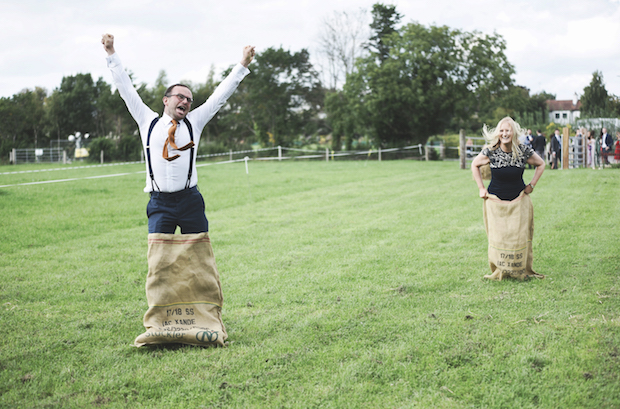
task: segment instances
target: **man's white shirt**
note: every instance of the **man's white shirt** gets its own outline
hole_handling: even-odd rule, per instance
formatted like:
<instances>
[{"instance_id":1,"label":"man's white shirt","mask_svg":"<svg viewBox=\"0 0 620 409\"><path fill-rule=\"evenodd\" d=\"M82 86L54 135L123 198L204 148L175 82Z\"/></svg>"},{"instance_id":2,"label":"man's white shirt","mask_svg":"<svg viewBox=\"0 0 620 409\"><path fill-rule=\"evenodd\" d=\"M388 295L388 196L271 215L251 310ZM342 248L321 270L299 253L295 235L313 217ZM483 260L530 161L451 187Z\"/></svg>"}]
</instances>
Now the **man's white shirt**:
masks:
<instances>
[{"instance_id":1,"label":"man's white shirt","mask_svg":"<svg viewBox=\"0 0 620 409\"><path fill-rule=\"evenodd\" d=\"M179 153L180 157L172 161L167 161L162 155L164 144L168 137L168 130L172 125L172 118L164 113L153 129L150 138L150 153L153 172L156 184L162 192L175 192L185 189L188 177L190 150L180 151L168 147L170 157ZM186 116L192 127L196 152L199 145L202 130L235 91L242 80L251 72L240 63L233 68L231 72L219 85L205 103L190 111ZM160 115L148 107L141 99L134 87L129 76L124 69L116 53L106 58L108 67L112 74L114 82L130 113L138 125L143 147L146 148L148 130L153 120ZM186 121L181 121L178 125L175 134L175 143L180 147L190 142L190 136ZM153 190L147 164L145 193ZM197 186L197 174L194 170L191 177L189 187ZM192 167L195 169L196 154L194 154Z\"/></svg>"}]
</instances>

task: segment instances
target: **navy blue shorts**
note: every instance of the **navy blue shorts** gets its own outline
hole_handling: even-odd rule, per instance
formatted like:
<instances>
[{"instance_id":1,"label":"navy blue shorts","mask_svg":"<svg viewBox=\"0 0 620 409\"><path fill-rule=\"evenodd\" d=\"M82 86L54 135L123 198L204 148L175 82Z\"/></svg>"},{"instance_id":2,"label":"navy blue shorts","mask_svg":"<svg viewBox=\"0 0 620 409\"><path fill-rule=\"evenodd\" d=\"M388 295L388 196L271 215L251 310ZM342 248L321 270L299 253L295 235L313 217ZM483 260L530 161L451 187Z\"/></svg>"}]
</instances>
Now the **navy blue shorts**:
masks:
<instances>
[{"instance_id":1,"label":"navy blue shorts","mask_svg":"<svg viewBox=\"0 0 620 409\"><path fill-rule=\"evenodd\" d=\"M205 205L204 200L197 187L194 187L177 192L170 193L160 192L151 192L151 197L147 206L148 228L149 233L161 233L174 234L177 226L179 226L182 234L187 234L208 232L208 221L205 215Z\"/></svg>"}]
</instances>

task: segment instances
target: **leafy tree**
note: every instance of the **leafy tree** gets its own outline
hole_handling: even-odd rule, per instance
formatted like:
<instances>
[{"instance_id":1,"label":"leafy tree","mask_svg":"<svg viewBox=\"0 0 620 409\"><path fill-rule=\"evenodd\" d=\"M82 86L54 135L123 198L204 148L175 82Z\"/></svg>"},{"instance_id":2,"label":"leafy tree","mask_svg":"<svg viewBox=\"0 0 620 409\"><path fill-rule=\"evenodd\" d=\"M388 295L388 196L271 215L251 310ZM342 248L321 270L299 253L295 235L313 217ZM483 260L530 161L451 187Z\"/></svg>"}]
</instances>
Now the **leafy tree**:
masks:
<instances>
[{"instance_id":1,"label":"leafy tree","mask_svg":"<svg viewBox=\"0 0 620 409\"><path fill-rule=\"evenodd\" d=\"M544 128L548 120L548 111L547 100L556 100L556 95L548 93L543 90L539 93L530 96L527 111L519 113L516 118L521 125L532 128L540 129Z\"/></svg>"},{"instance_id":2,"label":"leafy tree","mask_svg":"<svg viewBox=\"0 0 620 409\"><path fill-rule=\"evenodd\" d=\"M381 146L425 142L429 136L443 132L449 125L466 126L476 121L477 113L508 90L514 69L505 56L505 42L501 36L454 30L447 27L425 26L411 22L389 36L381 38L388 55L382 55L383 49L378 49L368 57L358 60L357 71L348 76L344 91L349 101L360 101L356 109L356 120L366 125L377 145Z\"/></svg>"},{"instance_id":3,"label":"leafy tree","mask_svg":"<svg viewBox=\"0 0 620 409\"><path fill-rule=\"evenodd\" d=\"M94 115L95 125L94 136L102 136L121 135L119 116L123 116L123 112L127 112L125 106L117 92L112 94L111 86L100 77L95 85L95 90L96 98L94 102Z\"/></svg>"},{"instance_id":4,"label":"leafy tree","mask_svg":"<svg viewBox=\"0 0 620 409\"><path fill-rule=\"evenodd\" d=\"M387 39L395 33L397 33L396 25L401 21L402 15L396 11L396 6L392 5L385 5L381 3L375 3L371 13L373 19L370 28L372 32L368 45L369 50L381 61L385 61L389 57L390 51L390 46L387 42Z\"/></svg>"},{"instance_id":5,"label":"leafy tree","mask_svg":"<svg viewBox=\"0 0 620 409\"><path fill-rule=\"evenodd\" d=\"M479 129L482 124L495 124L504 117L509 116L514 118L523 112L528 112L530 105L530 101L529 90L525 87L513 85L509 85L504 92L498 93L482 103L478 115L480 122L470 121L473 129Z\"/></svg>"},{"instance_id":6,"label":"leafy tree","mask_svg":"<svg viewBox=\"0 0 620 409\"><path fill-rule=\"evenodd\" d=\"M599 116L603 117L608 114L608 106L609 96L607 91L603 82L603 77L601 72L595 71L589 85L584 88L584 93L581 99L583 116L590 117L595 117Z\"/></svg>"},{"instance_id":7,"label":"leafy tree","mask_svg":"<svg viewBox=\"0 0 620 409\"><path fill-rule=\"evenodd\" d=\"M95 102L97 98L97 89L90 74L78 74L74 76L63 77L60 87L55 89L50 100L50 119L56 130L58 139L66 139L68 135L78 132L96 135L97 128L95 119L96 111Z\"/></svg>"},{"instance_id":8,"label":"leafy tree","mask_svg":"<svg viewBox=\"0 0 620 409\"><path fill-rule=\"evenodd\" d=\"M544 92L530 96L529 89L523 86L513 85L509 85L505 92L498 93L497 97L489 104L490 110L479 113L480 123L475 124L469 129L478 131L483 123L493 125L506 116L511 116L523 126L533 128L540 128L547 124L547 105L546 101L550 99L555 99L554 95Z\"/></svg>"},{"instance_id":9,"label":"leafy tree","mask_svg":"<svg viewBox=\"0 0 620 409\"><path fill-rule=\"evenodd\" d=\"M359 135L360 130L357 123L354 106L354 101L350 101L345 93L341 91L336 91L327 93L325 100L325 109L327 112L327 122L331 125L332 137L332 149L336 151L340 151L344 137L345 147L348 151L352 148L352 144L354 137Z\"/></svg>"},{"instance_id":10,"label":"leafy tree","mask_svg":"<svg viewBox=\"0 0 620 409\"><path fill-rule=\"evenodd\" d=\"M317 114L321 110L324 98L324 92L318 76L311 63L309 54L306 48L294 53L280 48L269 48L256 56L252 69L252 74L245 79L230 99L228 104L220 111L218 122L219 133L229 146L253 138L257 139L264 144L272 145L288 145L300 137L307 136L316 131Z\"/></svg>"},{"instance_id":11,"label":"leafy tree","mask_svg":"<svg viewBox=\"0 0 620 409\"><path fill-rule=\"evenodd\" d=\"M532 99L534 99L538 101L542 101L543 103L548 100L555 100L557 95L549 93L543 90L539 93L532 96Z\"/></svg>"},{"instance_id":12,"label":"leafy tree","mask_svg":"<svg viewBox=\"0 0 620 409\"><path fill-rule=\"evenodd\" d=\"M45 108L47 94L44 89L38 87L33 90L26 89L14 95L10 98L0 98L0 154L4 159L12 148L21 148L46 146L48 140L45 134L46 123Z\"/></svg>"},{"instance_id":13,"label":"leafy tree","mask_svg":"<svg viewBox=\"0 0 620 409\"><path fill-rule=\"evenodd\" d=\"M614 95L610 95L609 97L608 106L610 114L614 117L620 117L620 99L618 96Z\"/></svg>"},{"instance_id":14,"label":"leafy tree","mask_svg":"<svg viewBox=\"0 0 620 409\"><path fill-rule=\"evenodd\" d=\"M12 98L4 98L0 98L0 153L4 159L9 151L14 148L20 148L26 146L27 141L22 138L21 141L18 137L20 133L19 126L23 121L17 106L13 103Z\"/></svg>"},{"instance_id":15,"label":"leafy tree","mask_svg":"<svg viewBox=\"0 0 620 409\"><path fill-rule=\"evenodd\" d=\"M46 142L43 133L45 125L45 111L46 91L40 87L36 87L33 91L27 89L13 96L13 101L21 118L19 122L19 131L25 142L35 147L46 146Z\"/></svg>"}]
</instances>

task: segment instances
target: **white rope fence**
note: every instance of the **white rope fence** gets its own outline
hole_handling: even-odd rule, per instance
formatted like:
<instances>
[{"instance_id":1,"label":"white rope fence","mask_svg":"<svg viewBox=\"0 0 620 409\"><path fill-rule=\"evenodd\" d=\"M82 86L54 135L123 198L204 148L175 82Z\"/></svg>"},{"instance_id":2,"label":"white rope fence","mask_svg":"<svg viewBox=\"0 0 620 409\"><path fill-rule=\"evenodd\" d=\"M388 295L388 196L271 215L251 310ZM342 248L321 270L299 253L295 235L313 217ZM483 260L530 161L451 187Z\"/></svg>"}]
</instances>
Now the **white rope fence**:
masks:
<instances>
[{"instance_id":1,"label":"white rope fence","mask_svg":"<svg viewBox=\"0 0 620 409\"><path fill-rule=\"evenodd\" d=\"M428 153L423 144L419 144L398 148L376 149L345 151L333 151L329 149L319 149L313 150L279 146L275 147L256 149L233 151L219 153L200 155L196 156L197 160L202 159L215 158L228 156L230 160L220 161L215 161L207 163L197 163L195 167L200 167L221 164L241 162L250 160L261 161L316 159L335 160L335 158L352 157L366 155L368 160L372 155L376 155L378 160L382 161L382 155L386 153L414 151L421 157ZM0 175L11 175L60 171L66 171L80 169L101 168L144 163L144 160L127 162L73 166L39 169L23 170L7 172L0 172ZM277 156L259 156L252 158L246 154L255 154L259 152L269 152L277 151ZM58 182L76 180L75 178L52 181L24 183L25 184L51 183ZM122 173L109 176L122 176L132 173ZM293 153L297 152L303 155L286 154L287 151ZM246 155L242 158L235 159L234 156L242 155ZM2 187L15 186L13 185L3 185ZM143 171L137 173L143 173Z\"/></svg>"},{"instance_id":2,"label":"white rope fence","mask_svg":"<svg viewBox=\"0 0 620 409\"><path fill-rule=\"evenodd\" d=\"M262 161L275 160L308 159L316 159L323 158L327 161L332 160L337 157L341 157L365 155L371 156L373 154L377 154L380 161L382 154L401 151L404 152L409 150L418 149L419 156L423 156L425 152L424 145L420 144L399 148L376 149L347 151L333 151L327 148L323 150L316 150L285 147L280 146L276 147L258 149L254 150L230 151L226 153L219 153L203 155L198 155L196 159L200 159L229 156L229 160L221 163L230 163L245 160L243 159L234 160L233 156L251 153L273 151L277 150L277 156L260 156L249 159L252 160L264 160ZM283 153L287 151L305 153L307 155L294 155Z\"/></svg>"}]
</instances>

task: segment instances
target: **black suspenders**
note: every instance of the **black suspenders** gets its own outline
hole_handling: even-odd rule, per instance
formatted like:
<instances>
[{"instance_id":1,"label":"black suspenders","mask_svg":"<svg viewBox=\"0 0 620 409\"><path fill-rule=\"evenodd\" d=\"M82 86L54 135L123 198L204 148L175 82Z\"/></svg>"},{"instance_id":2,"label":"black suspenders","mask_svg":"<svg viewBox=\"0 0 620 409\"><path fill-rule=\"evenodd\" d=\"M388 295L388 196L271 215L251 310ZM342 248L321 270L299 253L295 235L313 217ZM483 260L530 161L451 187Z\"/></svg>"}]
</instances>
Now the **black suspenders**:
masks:
<instances>
[{"instance_id":1,"label":"black suspenders","mask_svg":"<svg viewBox=\"0 0 620 409\"><path fill-rule=\"evenodd\" d=\"M189 187L192 175L193 169L194 145L193 143L192 146L190 150L190 160L189 164L188 177L185 188L188 189ZM191 123L185 118L183 120L185 121L189 131L190 137L190 141L193 142L194 140L193 131Z\"/></svg>"},{"instance_id":2,"label":"black suspenders","mask_svg":"<svg viewBox=\"0 0 620 409\"><path fill-rule=\"evenodd\" d=\"M146 151L149 175L151 179L152 189L155 192L155 186L157 187L157 191L160 191L159 187L155 181L152 168L150 150L150 139L153 128L160 118L156 116L153 120L150 125L147 136ZM190 152L190 159L188 177L185 188L189 188L193 171L193 166L194 146L192 146ZM190 136L190 140L193 142L194 141L192 125L185 117L183 120L186 124L188 128Z\"/></svg>"},{"instance_id":3,"label":"black suspenders","mask_svg":"<svg viewBox=\"0 0 620 409\"><path fill-rule=\"evenodd\" d=\"M146 152L148 167L149 174L151 179L152 189L152 191L155 191L155 186L157 186L157 191L161 191L160 190L154 179L154 178L151 161L150 148L150 137L153 129L155 125L159 119L159 117L155 117L151 123L148 131L146 147Z\"/></svg>"}]
</instances>

